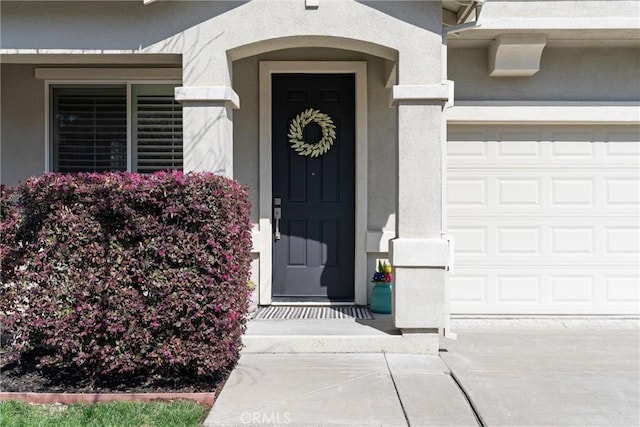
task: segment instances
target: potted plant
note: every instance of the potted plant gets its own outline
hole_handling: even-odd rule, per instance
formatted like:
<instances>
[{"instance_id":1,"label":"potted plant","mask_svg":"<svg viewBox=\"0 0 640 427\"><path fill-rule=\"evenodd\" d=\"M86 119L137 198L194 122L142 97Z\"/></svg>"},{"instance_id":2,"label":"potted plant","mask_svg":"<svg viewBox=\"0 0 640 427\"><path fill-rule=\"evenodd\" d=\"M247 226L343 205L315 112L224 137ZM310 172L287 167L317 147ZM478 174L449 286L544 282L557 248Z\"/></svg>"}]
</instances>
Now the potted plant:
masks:
<instances>
[{"instance_id":1,"label":"potted plant","mask_svg":"<svg viewBox=\"0 0 640 427\"><path fill-rule=\"evenodd\" d=\"M370 308L372 312L384 314L390 314L392 309L391 305L392 283L392 275L391 277L392 268L390 264L385 261L378 261L377 269L373 276L372 281L374 285L371 296L371 301Z\"/></svg>"},{"instance_id":2,"label":"potted plant","mask_svg":"<svg viewBox=\"0 0 640 427\"><path fill-rule=\"evenodd\" d=\"M254 282L250 280L249 280L247 284L247 287L248 285L250 291L249 296L248 313L251 314L255 312L257 310L258 306L258 293L257 288Z\"/></svg>"}]
</instances>

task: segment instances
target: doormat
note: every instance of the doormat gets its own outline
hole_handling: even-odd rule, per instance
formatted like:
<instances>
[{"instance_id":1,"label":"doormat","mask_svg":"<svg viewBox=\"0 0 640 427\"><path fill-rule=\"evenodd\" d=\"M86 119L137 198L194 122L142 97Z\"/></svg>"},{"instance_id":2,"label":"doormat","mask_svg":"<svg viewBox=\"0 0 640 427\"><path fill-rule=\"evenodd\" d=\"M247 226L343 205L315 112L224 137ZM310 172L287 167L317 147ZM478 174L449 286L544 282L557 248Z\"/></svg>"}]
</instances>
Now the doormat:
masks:
<instances>
[{"instance_id":1,"label":"doormat","mask_svg":"<svg viewBox=\"0 0 640 427\"><path fill-rule=\"evenodd\" d=\"M280 319L284 320L295 319L346 319L369 320L374 320L374 316L366 307L346 306L267 306L265 307L259 307L255 313L252 319L265 320L275 320Z\"/></svg>"}]
</instances>

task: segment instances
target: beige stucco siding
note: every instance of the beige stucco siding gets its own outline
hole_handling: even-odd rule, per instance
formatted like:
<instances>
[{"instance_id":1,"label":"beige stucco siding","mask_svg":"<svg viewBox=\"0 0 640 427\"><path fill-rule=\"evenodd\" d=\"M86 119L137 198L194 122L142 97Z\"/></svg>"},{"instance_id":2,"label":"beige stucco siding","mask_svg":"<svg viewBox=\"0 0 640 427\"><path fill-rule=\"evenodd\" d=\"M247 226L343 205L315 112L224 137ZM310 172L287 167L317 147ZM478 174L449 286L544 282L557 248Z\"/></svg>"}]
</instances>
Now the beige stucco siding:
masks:
<instances>
[{"instance_id":1,"label":"beige stucco siding","mask_svg":"<svg viewBox=\"0 0 640 427\"><path fill-rule=\"evenodd\" d=\"M317 10L306 10L303 2L288 0L255 0L248 2L237 1L189 2L186 8L184 2L158 2L146 7L140 2L3 2L1 8L3 34L2 49L72 49L98 52L102 50L153 53L183 53L184 85L230 84L231 72L227 59L240 59L258 43L262 43L262 51L274 50L278 47L268 46L263 42L287 39L302 46L309 46L307 37L328 37L334 39L325 41L327 46L336 45L336 41L341 40L342 46L351 42L380 46L396 51L408 59L398 71L403 84L439 83L441 79L440 71L441 5L437 2L393 1L356 2L339 0L325 0ZM391 21L394 25L394 31L379 31L389 27Z\"/></svg>"},{"instance_id":2,"label":"beige stucco siding","mask_svg":"<svg viewBox=\"0 0 640 427\"><path fill-rule=\"evenodd\" d=\"M543 52L539 71L531 77L490 77L487 72L488 52L486 48L450 48L448 52L448 77L455 82L455 96L457 101L500 100L559 101L637 101L640 97L640 48L552 48L546 47Z\"/></svg>"},{"instance_id":3,"label":"beige stucco siding","mask_svg":"<svg viewBox=\"0 0 640 427\"><path fill-rule=\"evenodd\" d=\"M24 180L31 176L43 173L45 164L44 141L45 127L44 114L45 110L44 99L44 81L34 79L34 67L30 65L20 65L2 64L0 69L1 83L1 95L0 118L2 125L0 129L0 180L3 184L12 185Z\"/></svg>"},{"instance_id":4,"label":"beige stucco siding","mask_svg":"<svg viewBox=\"0 0 640 427\"><path fill-rule=\"evenodd\" d=\"M243 1L209 1L171 2L160 1L150 6L144 6L142 1L67 2L61 1L38 2L34 1L2 1L0 5L0 22L2 26L2 47L6 49L70 49L109 50L140 50L176 35L211 18L243 5Z\"/></svg>"}]
</instances>

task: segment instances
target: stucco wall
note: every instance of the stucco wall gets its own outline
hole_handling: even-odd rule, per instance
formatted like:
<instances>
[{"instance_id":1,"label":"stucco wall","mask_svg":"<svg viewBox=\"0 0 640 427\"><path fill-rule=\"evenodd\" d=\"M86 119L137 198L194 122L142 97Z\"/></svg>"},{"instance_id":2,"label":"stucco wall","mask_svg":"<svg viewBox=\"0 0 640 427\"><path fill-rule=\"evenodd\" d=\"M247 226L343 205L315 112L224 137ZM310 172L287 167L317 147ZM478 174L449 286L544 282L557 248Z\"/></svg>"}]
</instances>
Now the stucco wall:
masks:
<instances>
[{"instance_id":1,"label":"stucco wall","mask_svg":"<svg viewBox=\"0 0 640 427\"><path fill-rule=\"evenodd\" d=\"M232 1L206 1L172 2L159 1L149 6L144 6L142 1L78 1L74 2L56 1L39 2L35 1L0 1L0 21L2 28L2 47L13 49L77 49L140 50L178 34L187 29L230 10L241 6L246 2L234 0Z\"/></svg>"},{"instance_id":2,"label":"stucco wall","mask_svg":"<svg viewBox=\"0 0 640 427\"><path fill-rule=\"evenodd\" d=\"M448 77L455 82L455 97L457 101L494 100L572 101L629 101L640 100L640 48L594 48L545 48L542 55L540 71L531 77L489 77L487 70L488 52L486 48L474 48L448 49Z\"/></svg>"},{"instance_id":3,"label":"stucco wall","mask_svg":"<svg viewBox=\"0 0 640 427\"><path fill-rule=\"evenodd\" d=\"M31 176L41 174L44 170L44 82L34 78L34 67L30 65L20 65L2 64L0 71L1 80L0 141L0 183L8 185L15 185Z\"/></svg>"},{"instance_id":4,"label":"stucco wall","mask_svg":"<svg viewBox=\"0 0 640 427\"><path fill-rule=\"evenodd\" d=\"M253 223L258 223L259 181L259 119L258 98L259 94L258 69L260 61L313 60L336 61L367 61L368 135L368 230L394 229L396 175L395 171L397 135L397 117L395 108L389 108L389 90L385 88L384 60L370 55L336 49L316 48L313 49L289 49L255 56L235 62L233 66L233 86L241 101L241 108L234 111L234 178L249 186L251 200L253 205L252 218Z\"/></svg>"},{"instance_id":5,"label":"stucco wall","mask_svg":"<svg viewBox=\"0 0 640 427\"><path fill-rule=\"evenodd\" d=\"M117 51L155 53L178 53L184 55L184 81L186 85L227 84L231 81L226 55L233 50L232 59L247 57L240 50L259 42L304 36L335 38L328 45L340 39L346 44L350 40L365 44L381 46L399 52L408 59L398 71L404 84L439 83L440 77L441 5L437 2L396 1L358 1L324 0L318 9L306 11L303 0L254 0L250 1L174 2L157 2L146 7L140 2L2 2L0 16L3 32L2 49L69 49L97 51ZM393 22L393 31L380 31L381 28L389 28ZM301 45L308 46L307 40L300 39Z\"/></svg>"}]
</instances>

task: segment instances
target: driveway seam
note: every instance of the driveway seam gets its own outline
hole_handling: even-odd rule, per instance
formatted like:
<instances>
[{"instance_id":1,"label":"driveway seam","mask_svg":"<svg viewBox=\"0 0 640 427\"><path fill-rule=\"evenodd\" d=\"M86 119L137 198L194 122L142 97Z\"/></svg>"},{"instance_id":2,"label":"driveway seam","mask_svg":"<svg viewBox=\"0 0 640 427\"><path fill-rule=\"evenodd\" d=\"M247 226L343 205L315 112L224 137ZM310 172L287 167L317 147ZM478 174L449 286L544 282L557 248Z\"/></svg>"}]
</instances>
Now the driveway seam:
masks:
<instances>
[{"instance_id":1,"label":"driveway seam","mask_svg":"<svg viewBox=\"0 0 640 427\"><path fill-rule=\"evenodd\" d=\"M411 424L409 420L408 415L405 408L403 403L394 377L389 365L386 353L383 353L383 354L388 371L394 387L396 394L402 410L406 423L408 427L411 427Z\"/></svg>"},{"instance_id":2,"label":"driveway seam","mask_svg":"<svg viewBox=\"0 0 640 427\"><path fill-rule=\"evenodd\" d=\"M477 422L480 427L487 427L479 411L468 393L464 387L451 368L441 356L440 358L448 369L448 374L452 379L462 394L469 406Z\"/></svg>"}]
</instances>

